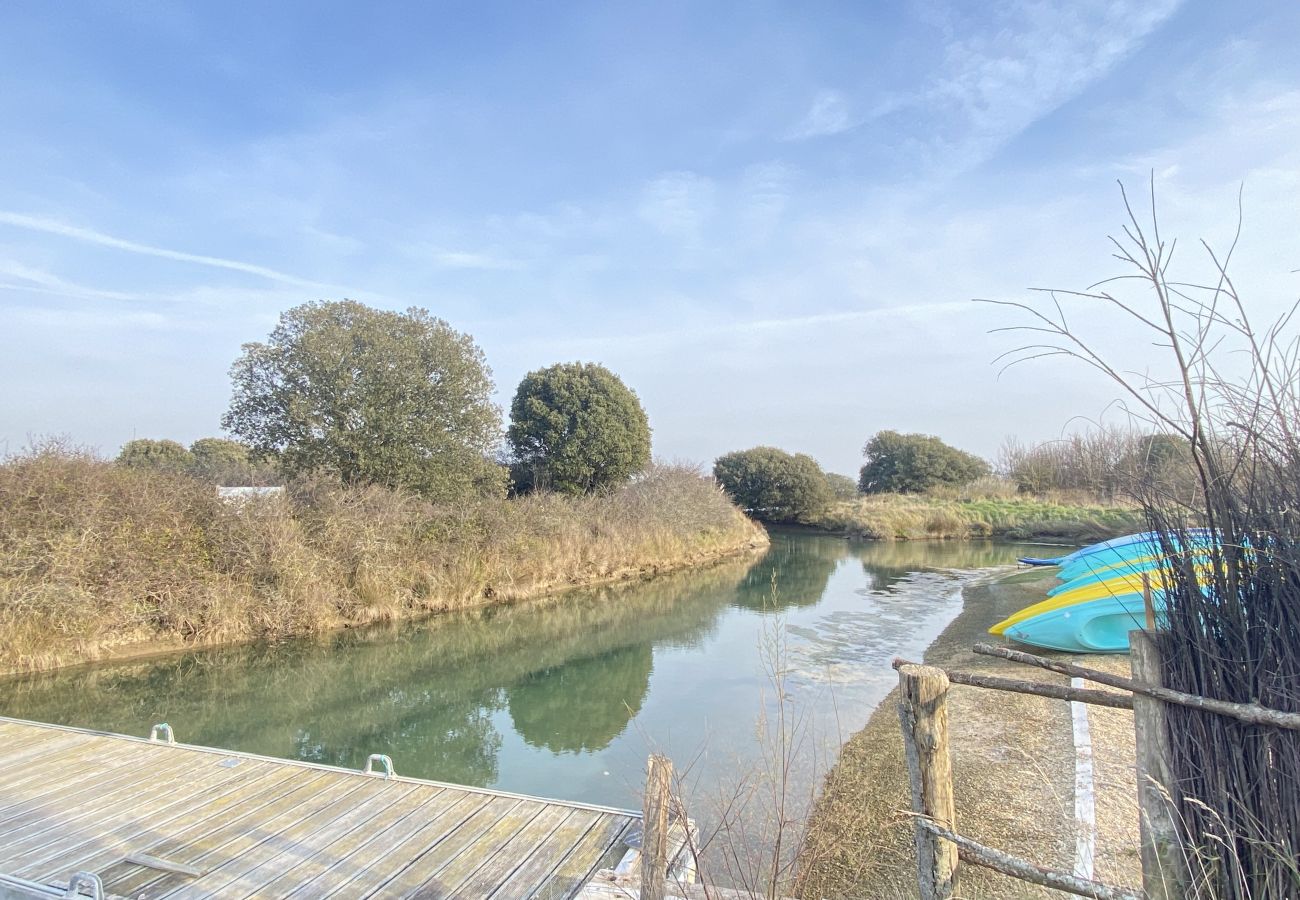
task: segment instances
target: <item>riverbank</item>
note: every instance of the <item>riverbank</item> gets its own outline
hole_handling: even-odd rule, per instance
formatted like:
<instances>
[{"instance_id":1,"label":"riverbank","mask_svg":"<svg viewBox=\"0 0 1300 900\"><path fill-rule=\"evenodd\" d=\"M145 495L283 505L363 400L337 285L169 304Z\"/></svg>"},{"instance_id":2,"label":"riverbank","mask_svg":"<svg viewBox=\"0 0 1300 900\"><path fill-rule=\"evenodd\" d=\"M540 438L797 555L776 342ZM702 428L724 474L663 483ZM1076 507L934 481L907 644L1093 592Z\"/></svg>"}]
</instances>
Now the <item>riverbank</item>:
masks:
<instances>
[{"instance_id":1,"label":"riverbank","mask_svg":"<svg viewBox=\"0 0 1300 900\"><path fill-rule=\"evenodd\" d=\"M821 530L869 540L980 539L1088 544L1143 530L1145 526L1141 510L1135 507L1020 497L949 497L919 494L864 495L850 500L839 501L807 524Z\"/></svg>"},{"instance_id":2,"label":"riverbank","mask_svg":"<svg viewBox=\"0 0 1300 900\"><path fill-rule=\"evenodd\" d=\"M279 638L478 606L514 602L576 588L631 580L711 563L767 546L767 534L735 508L710 481L687 469L662 467L612 493L577 498L546 494L510 499L488 498L456 508L436 507L408 494L381 488L299 482L282 497L231 504L218 499L210 486L182 476L128 469L83 455L43 453L6 461L0 468L0 672L29 671L200 646Z\"/></svg>"},{"instance_id":3,"label":"riverbank","mask_svg":"<svg viewBox=\"0 0 1300 900\"><path fill-rule=\"evenodd\" d=\"M1077 828L1074 823L1075 748L1070 705L1057 700L956 685L952 686L949 705L958 830L976 840L1044 865L1074 870ZM878 707L865 728L846 743L814 808L801 856L798 896L807 898L916 897L916 877L911 824L904 812L911 804L894 692ZM1091 706L1087 710L1093 753L1097 803L1096 878L1113 884L1140 885L1132 717L1131 712ZM987 638L988 626L1040 597L1052 582L1051 575L1029 570L966 588L962 612L924 654L926 663L1024 679L1069 683L1061 676L970 653L971 645ZM963 898L1040 898L1060 895L974 866L963 866ZM1127 674L1128 662L1125 656L1089 656L1074 660L1093 667Z\"/></svg>"}]
</instances>

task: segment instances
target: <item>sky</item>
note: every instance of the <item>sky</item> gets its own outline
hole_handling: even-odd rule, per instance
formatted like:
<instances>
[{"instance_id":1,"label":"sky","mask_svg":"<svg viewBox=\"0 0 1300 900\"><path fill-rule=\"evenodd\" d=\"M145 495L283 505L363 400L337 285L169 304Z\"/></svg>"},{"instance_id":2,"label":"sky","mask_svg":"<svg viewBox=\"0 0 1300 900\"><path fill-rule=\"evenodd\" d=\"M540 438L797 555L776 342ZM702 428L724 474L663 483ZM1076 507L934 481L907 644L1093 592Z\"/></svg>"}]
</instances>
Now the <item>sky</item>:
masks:
<instances>
[{"instance_id":1,"label":"sky","mask_svg":"<svg viewBox=\"0 0 1300 900\"><path fill-rule=\"evenodd\" d=\"M525 372L561 361L601 362L620 375L645 404L659 458L699 462L760 443L811 454L829 470L856 473L863 443L879 429L930 433L989 457L1009 435L1037 442L1113 415L1114 386L1070 359L1041 360L1004 371L994 360L1026 339L996 329L1026 321L1012 309L971 302L976 298L1041 301L1032 287L1079 289L1122 271L1107 240L1125 224L1119 179L1145 215L1153 182L1163 236L1177 235L1186 278L1206 277L1200 239L1225 248L1243 216L1233 270L1253 316L1266 320L1300 296L1300 3L1156 0L832 2L307 3L51 2L9 0L0 9L0 450L16 452L40 437L62 435L111 455L126 439L216 436L230 393L229 368L245 342L265 339L282 311L309 300L349 298L385 308L423 307L474 337L491 365L503 408ZM1160 371L1161 352L1126 322L1085 303L1070 315L1123 368Z\"/></svg>"}]
</instances>

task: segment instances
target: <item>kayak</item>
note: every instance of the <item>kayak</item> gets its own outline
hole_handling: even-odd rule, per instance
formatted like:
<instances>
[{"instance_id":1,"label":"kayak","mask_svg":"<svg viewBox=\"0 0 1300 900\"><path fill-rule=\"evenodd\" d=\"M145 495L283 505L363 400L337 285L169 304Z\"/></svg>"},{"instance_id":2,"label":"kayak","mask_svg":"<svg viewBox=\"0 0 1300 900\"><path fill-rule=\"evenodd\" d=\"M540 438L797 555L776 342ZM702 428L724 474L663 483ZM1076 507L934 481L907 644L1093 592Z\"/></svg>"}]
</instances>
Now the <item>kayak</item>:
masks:
<instances>
[{"instance_id":1,"label":"kayak","mask_svg":"<svg viewBox=\"0 0 1300 900\"><path fill-rule=\"evenodd\" d=\"M1137 586L1125 588L1117 584L1112 590L1082 597L1066 596L1049 597L1018 611L989 629L989 633L998 635L1009 634L1010 627L1034 617L1053 611L1091 603L1132 596L1142 599L1142 591L1140 581ZM1152 585L1153 604L1158 594L1163 599L1160 586Z\"/></svg>"},{"instance_id":2,"label":"kayak","mask_svg":"<svg viewBox=\"0 0 1300 900\"><path fill-rule=\"evenodd\" d=\"M1145 628L1146 614L1142 594L1130 594L1049 610L1007 626L1004 636L1026 644L1071 652L1127 652L1129 648L1129 631ZM1152 596L1158 626L1163 624L1163 597Z\"/></svg>"}]
</instances>

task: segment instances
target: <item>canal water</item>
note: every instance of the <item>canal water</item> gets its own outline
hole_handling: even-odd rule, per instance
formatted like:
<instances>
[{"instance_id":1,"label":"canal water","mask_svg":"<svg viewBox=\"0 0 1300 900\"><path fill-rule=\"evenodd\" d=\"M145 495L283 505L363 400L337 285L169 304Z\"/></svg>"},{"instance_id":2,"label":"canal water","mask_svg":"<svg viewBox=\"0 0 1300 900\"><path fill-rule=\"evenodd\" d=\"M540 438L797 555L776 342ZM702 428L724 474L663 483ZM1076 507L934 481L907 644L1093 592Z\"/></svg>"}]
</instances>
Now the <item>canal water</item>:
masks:
<instances>
[{"instance_id":1,"label":"canal water","mask_svg":"<svg viewBox=\"0 0 1300 900\"><path fill-rule=\"evenodd\" d=\"M1030 549L1006 543L856 543L829 536L777 532L764 555L626 586L575 593L539 602L287 642L197 651L139 662L81 668L0 681L0 714L144 736L154 722L170 722L179 741L357 768L371 752L389 754L399 774L635 809L649 752L667 752L692 785L724 793L793 757L794 792L806 795L844 740L858 729L896 681L889 662L896 654L916 659L960 609L962 587Z\"/></svg>"}]
</instances>

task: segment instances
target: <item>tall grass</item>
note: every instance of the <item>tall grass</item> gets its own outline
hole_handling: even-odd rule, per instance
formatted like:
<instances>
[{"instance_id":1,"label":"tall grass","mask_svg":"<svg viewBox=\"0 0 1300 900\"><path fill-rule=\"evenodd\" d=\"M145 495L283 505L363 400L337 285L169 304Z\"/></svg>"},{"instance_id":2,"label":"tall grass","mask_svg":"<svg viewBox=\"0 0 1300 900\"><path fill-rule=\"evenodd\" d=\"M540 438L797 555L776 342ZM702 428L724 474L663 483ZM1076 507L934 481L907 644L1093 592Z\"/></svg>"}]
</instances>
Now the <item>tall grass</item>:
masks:
<instances>
[{"instance_id":1,"label":"tall grass","mask_svg":"<svg viewBox=\"0 0 1300 900\"><path fill-rule=\"evenodd\" d=\"M1049 540L1073 543L1087 543L1142 529L1144 521L1139 507L1081 501L1032 498L1008 494L950 491L916 495L885 494L864 496L833 505L816 523L817 527L871 540L902 540L1000 538L1012 540Z\"/></svg>"},{"instance_id":2,"label":"tall grass","mask_svg":"<svg viewBox=\"0 0 1300 900\"><path fill-rule=\"evenodd\" d=\"M178 642L211 643L283 636L536 596L575 586L610 581L702 563L766 543L766 536L701 475L684 467L658 467L616 491L578 498L541 494L455 506L435 506L415 496L379 487L350 487L310 480L293 483L283 497L232 504L219 500L210 486L182 475L128 469L66 447L46 446L0 463L0 670L33 669L98 658L127 645Z\"/></svg>"}]
</instances>

